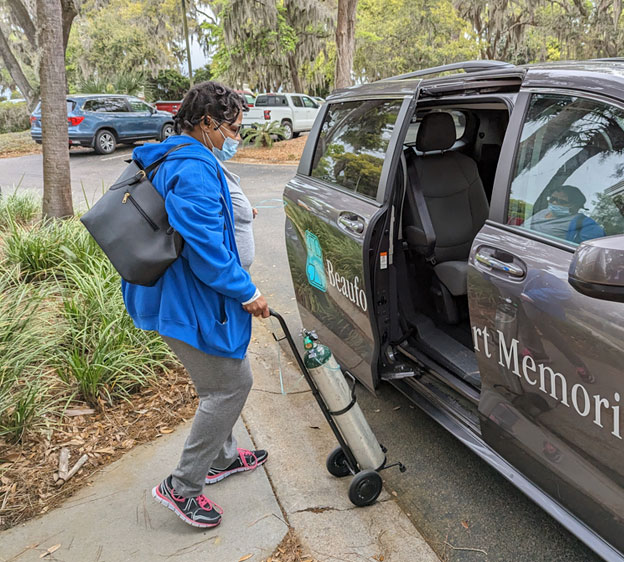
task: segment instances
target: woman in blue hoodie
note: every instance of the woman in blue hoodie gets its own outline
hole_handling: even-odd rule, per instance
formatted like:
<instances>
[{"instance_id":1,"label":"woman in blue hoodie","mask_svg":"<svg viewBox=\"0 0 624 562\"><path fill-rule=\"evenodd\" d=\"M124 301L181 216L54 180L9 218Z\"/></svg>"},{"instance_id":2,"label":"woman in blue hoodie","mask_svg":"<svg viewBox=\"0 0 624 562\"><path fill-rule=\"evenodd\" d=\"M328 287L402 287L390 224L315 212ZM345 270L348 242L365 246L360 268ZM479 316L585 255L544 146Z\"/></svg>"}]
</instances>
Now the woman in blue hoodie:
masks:
<instances>
[{"instance_id":1,"label":"woman in blue hoodie","mask_svg":"<svg viewBox=\"0 0 624 562\"><path fill-rule=\"evenodd\" d=\"M144 168L176 145L187 145L172 153L160 167L152 182L163 197L171 226L180 233L185 242L181 255L152 288L123 282L122 287L126 308L139 329L158 331L190 374L199 396L199 405L179 462L173 473L151 491L154 498L174 511L182 520L195 527L212 527L219 524L223 510L202 494L203 483L215 483L232 474L253 469L266 461L268 454L265 450L250 451L237 448L232 429L242 409L252 385L252 375L246 352L250 340L252 316L268 317L269 311L266 301L252 281L247 270L253 259L253 236L249 222L254 213L238 185L238 178L225 170L221 163L234 155L240 140L239 134L244 102L237 93L217 83L205 82L190 88L175 118L176 135L159 144L147 144L134 150L133 156Z\"/></svg>"}]
</instances>

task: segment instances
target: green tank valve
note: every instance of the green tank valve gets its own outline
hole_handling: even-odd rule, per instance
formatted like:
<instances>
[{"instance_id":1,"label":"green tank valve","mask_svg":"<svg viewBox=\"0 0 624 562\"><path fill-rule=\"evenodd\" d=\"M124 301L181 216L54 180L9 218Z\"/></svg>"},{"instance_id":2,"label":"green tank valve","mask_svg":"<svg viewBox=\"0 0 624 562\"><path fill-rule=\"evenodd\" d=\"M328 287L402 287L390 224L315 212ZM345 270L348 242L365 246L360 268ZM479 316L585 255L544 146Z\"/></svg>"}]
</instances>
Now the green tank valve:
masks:
<instances>
[{"instance_id":1,"label":"green tank valve","mask_svg":"<svg viewBox=\"0 0 624 562\"><path fill-rule=\"evenodd\" d=\"M307 368L316 368L326 363L332 356L330 349L326 346L318 343L318 335L313 331L303 330L303 344L306 351L304 357L304 363Z\"/></svg>"}]
</instances>

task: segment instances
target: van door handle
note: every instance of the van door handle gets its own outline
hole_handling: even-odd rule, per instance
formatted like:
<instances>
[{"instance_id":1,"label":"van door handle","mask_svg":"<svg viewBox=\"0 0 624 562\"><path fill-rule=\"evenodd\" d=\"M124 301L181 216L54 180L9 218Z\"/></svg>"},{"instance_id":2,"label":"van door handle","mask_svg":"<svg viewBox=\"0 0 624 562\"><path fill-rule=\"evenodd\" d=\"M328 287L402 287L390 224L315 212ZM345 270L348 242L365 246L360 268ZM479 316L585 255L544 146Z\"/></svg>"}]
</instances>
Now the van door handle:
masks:
<instances>
[{"instance_id":1,"label":"van door handle","mask_svg":"<svg viewBox=\"0 0 624 562\"><path fill-rule=\"evenodd\" d=\"M363 219L355 214L349 213L344 213L339 216L338 223L345 229L353 232L357 234L361 234L364 230L365 225Z\"/></svg>"},{"instance_id":2,"label":"van door handle","mask_svg":"<svg viewBox=\"0 0 624 562\"><path fill-rule=\"evenodd\" d=\"M491 255L479 252L476 252L475 257L476 261L493 269L504 272L514 277L522 278L525 274L525 271L520 267L514 264L503 261Z\"/></svg>"}]
</instances>

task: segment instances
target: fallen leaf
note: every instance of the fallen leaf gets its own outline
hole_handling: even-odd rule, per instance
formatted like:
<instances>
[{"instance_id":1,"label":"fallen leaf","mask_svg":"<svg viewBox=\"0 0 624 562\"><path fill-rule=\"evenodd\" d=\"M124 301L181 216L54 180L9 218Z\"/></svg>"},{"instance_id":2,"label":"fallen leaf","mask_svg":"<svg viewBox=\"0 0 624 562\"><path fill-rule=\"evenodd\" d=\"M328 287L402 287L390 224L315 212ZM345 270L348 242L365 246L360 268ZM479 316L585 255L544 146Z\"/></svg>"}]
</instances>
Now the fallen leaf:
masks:
<instances>
[{"instance_id":1,"label":"fallen leaf","mask_svg":"<svg viewBox=\"0 0 624 562\"><path fill-rule=\"evenodd\" d=\"M61 547L61 544L59 543L47 549L46 552L42 553L39 558L43 558L53 553Z\"/></svg>"},{"instance_id":2,"label":"fallen leaf","mask_svg":"<svg viewBox=\"0 0 624 562\"><path fill-rule=\"evenodd\" d=\"M96 449L95 449L94 453L106 454L111 455L115 454L115 449L112 447L106 447L108 448Z\"/></svg>"},{"instance_id":3,"label":"fallen leaf","mask_svg":"<svg viewBox=\"0 0 624 562\"><path fill-rule=\"evenodd\" d=\"M238 562L244 562L246 560L250 559L253 555L253 553L244 556L240 558Z\"/></svg>"},{"instance_id":4,"label":"fallen leaf","mask_svg":"<svg viewBox=\"0 0 624 562\"><path fill-rule=\"evenodd\" d=\"M313 429L317 430L321 428L317 426L316 426L308 426L312 429Z\"/></svg>"},{"instance_id":5,"label":"fallen leaf","mask_svg":"<svg viewBox=\"0 0 624 562\"><path fill-rule=\"evenodd\" d=\"M21 455L21 453L13 452L15 453L9 453L5 455L2 456L1 460L6 463L13 463L20 459Z\"/></svg>"},{"instance_id":6,"label":"fallen leaf","mask_svg":"<svg viewBox=\"0 0 624 562\"><path fill-rule=\"evenodd\" d=\"M160 428L160 433L165 434L169 434L173 432L175 430L167 428L162 428L161 430Z\"/></svg>"},{"instance_id":7,"label":"fallen leaf","mask_svg":"<svg viewBox=\"0 0 624 562\"><path fill-rule=\"evenodd\" d=\"M396 497L398 496L397 492L393 490L391 493L392 495Z\"/></svg>"},{"instance_id":8,"label":"fallen leaf","mask_svg":"<svg viewBox=\"0 0 624 562\"><path fill-rule=\"evenodd\" d=\"M466 529L469 529L469 525L468 521L462 520L464 521L461 521L462 526Z\"/></svg>"},{"instance_id":9,"label":"fallen leaf","mask_svg":"<svg viewBox=\"0 0 624 562\"><path fill-rule=\"evenodd\" d=\"M400 409L401 407L402 406L397 406L392 409L395 411L396 411Z\"/></svg>"},{"instance_id":10,"label":"fallen leaf","mask_svg":"<svg viewBox=\"0 0 624 562\"><path fill-rule=\"evenodd\" d=\"M379 413L380 411L380 409L375 409L374 411L375 413Z\"/></svg>"}]
</instances>

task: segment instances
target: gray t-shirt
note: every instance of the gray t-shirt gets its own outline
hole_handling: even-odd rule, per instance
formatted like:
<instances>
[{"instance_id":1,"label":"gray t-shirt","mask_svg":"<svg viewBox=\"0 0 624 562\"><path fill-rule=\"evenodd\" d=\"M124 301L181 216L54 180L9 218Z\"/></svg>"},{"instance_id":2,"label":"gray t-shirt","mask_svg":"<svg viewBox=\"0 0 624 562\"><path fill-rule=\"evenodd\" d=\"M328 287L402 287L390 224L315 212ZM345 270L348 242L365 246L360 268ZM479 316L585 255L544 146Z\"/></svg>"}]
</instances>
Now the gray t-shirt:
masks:
<instances>
[{"instance_id":1,"label":"gray t-shirt","mask_svg":"<svg viewBox=\"0 0 624 562\"><path fill-rule=\"evenodd\" d=\"M553 215L547 208L538 212L527 220L523 226L530 229L565 240L567 237L571 222L578 221L579 213L572 214L559 217Z\"/></svg>"},{"instance_id":2,"label":"gray t-shirt","mask_svg":"<svg viewBox=\"0 0 624 562\"><path fill-rule=\"evenodd\" d=\"M253 262L255 254L255 246L253 234L253 215L252 206L240 187L240 177L232 173L221 163L229 188L232 202L235 227L235 238L242 266L248 270Z\"/></svg>"}]
</instances>

